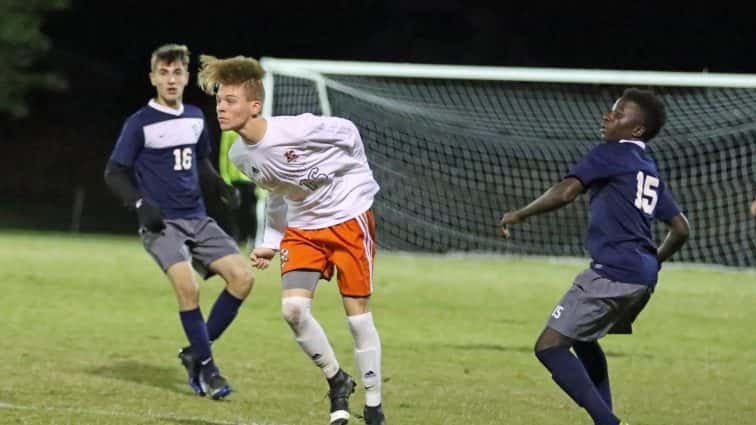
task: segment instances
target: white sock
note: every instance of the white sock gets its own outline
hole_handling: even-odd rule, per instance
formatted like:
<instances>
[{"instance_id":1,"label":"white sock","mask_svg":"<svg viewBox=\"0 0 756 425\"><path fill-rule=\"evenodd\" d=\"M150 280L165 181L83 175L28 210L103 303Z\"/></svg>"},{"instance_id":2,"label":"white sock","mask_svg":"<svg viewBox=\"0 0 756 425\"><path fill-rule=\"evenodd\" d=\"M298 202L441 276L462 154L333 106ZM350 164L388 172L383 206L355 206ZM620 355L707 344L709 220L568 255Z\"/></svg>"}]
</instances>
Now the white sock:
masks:
<instances>
[{"instance_id":1,"label":"white sock","mask_svg":"<svg viewBox=\"0 0 756 425\"><path fill-rule=\"evenodd\" d=\"M316 319L311 314L312 299L305 297L287 297L282 299L282 312L285 319L295 334L295 338L303 350L323 372L327 379L332 378L339 371L340 367L333 350L323 329Z\"/></svg>"},{"instance_id":2,"label":"white sock","mask_svg":"<svg viewBox=\"0 0 756 425\"><path fill-rule=\"evenodd\" d=\"M376 328L373 321L372 313L368 312L360 315L352 316L348 316L348 324L354 340L355 357L357 366L360 372L363 385L366 391L365 400L367 406L377 406L381 404L381 342Z\"/></svg>"}]
</instances>

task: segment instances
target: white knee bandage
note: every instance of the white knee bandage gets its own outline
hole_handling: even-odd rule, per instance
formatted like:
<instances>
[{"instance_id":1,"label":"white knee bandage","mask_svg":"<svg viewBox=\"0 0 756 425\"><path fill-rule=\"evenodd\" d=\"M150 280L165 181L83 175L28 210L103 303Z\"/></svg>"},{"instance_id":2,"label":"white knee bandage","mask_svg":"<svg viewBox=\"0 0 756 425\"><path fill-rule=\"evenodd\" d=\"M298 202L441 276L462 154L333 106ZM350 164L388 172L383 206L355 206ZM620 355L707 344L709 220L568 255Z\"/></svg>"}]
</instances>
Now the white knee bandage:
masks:
<instances>
[{"instance_id":1,"label":"white knee bandage","mask_svg":"<svg viewBox=\"0 0 756 425\"><path fill-rule=\"evenodd\" d=\"M294 333L296 340L308 357L314 361L316 365L322 369L326 378L331 378L337 373L340 367L336 359L332 348L323 329L317 321L311 314L312 299L305 297L287 297L282 299L282 314Z\"/></svg>"}]
</instances>

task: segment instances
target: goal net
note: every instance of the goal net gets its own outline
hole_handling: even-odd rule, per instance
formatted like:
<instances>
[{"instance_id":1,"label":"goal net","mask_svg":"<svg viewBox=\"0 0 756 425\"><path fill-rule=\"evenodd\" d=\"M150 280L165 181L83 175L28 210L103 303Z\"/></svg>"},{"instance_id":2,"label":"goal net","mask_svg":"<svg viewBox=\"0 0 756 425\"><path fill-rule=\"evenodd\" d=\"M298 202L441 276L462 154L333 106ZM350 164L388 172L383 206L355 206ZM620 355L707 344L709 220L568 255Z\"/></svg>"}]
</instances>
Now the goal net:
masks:
<instances>
[{"instance_id":1,"label":"goal net","mask_svg":"<svg viewBox=\"0 0 756 425\"><path fill-rule=\"evenodd\" d=\"M370 163L381 188L374 205L378 229L378 243L384 248L407 251L444 252L482 252L558 256L584 256L583 239L587 223L587 195L561 210L532 218L513 229L512 239L500 239L498 222L502 213L525 204L562 179L571 166L599 141L600 118L627 87L651 88L663 97L668 109L668 124L648 146L670 188L691 222L693 236L675 260L738 266L756 266L756 219L749 215L750 204L756 194L756 75L478 67L294 60L263 58L261 62L268 72L265 83L268 97L266 114L290 115L308 112L352 119L361 131ZM665 225L656 222L654 230L657 241L664 237Z\"/></svg>"}]
</instances>

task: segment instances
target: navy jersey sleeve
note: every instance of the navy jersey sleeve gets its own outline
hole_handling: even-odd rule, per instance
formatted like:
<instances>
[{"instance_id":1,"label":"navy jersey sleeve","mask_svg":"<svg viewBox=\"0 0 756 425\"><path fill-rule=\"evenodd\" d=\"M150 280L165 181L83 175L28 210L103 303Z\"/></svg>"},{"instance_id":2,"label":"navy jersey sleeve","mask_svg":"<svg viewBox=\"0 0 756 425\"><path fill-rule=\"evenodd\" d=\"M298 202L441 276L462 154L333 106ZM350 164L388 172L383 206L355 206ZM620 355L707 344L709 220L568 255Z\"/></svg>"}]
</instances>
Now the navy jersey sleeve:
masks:
<instances>
[{"instance_id":1,"label":"navy jersey sleeve","mask_svg":"<svg viewBox=\"0 0 756 425\"><path fill-rule=\"evenodd\" d=\"M663 186L659 194L659 199L654 214L655 218L665 221L673 218L681 213L681 210L674 200L669 189Z\"/></svg>"},{"instance_id":2,"label":"navy jersey sleeve","mask_svg":"<svg viewBox=\"0 0 756 425\"><path fill-rule=\"evenodd\" d=\"M119 164L132 167L138 155L144 147L144 135L143 128L136 116L131 116L125 123L112 153L110 159Z\"/></svg>"},{"instance_id":3,"label":"navy jersey sleeve","mask_svg":"<svg viewBox=\"0 0 756 425\"><path fill-rule=\"evenodd\" d=\"M211 154L211 149L209 136L206 125L203 125L203 129L199 137L196 148L196 154L198 159L202 159L207 157Z\"/></svg>"},{"instance_id":4,"label":"navy jersey sleeve","mask_svg":"<svg viewBox=\"0 0 756 425\"><path fill-rule=\"evenodd\" d=\"M603 143L593 149L575 165L572 168L565 177L574 177L579 179L586 189L593 183L608 178L616 171L610 160L610 155L607 148L607 144Z\"/></svg>"}]
</instances>

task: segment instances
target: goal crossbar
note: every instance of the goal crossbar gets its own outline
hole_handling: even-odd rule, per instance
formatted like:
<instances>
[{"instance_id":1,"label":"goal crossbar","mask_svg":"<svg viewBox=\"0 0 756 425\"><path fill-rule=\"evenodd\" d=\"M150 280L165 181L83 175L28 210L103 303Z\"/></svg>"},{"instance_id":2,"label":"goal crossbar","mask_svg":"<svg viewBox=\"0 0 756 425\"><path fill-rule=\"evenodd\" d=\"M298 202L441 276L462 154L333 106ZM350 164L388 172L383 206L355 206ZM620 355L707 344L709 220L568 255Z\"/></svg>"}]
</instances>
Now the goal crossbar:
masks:
<instances>
[{"instance_id":1,"label":"goal crossbar","mask_svg":"<svg viewBox=\"0 0 756 425\"><path fill-rule=\"evenodd\" d=\"M564 83L661 86L706 87L756 88L756 74L693 72L645 71L561 68L470 66L400 63L288 59L269 57L263 57L260 62L267 71L301 77L309 76L313 78L318 74L414 78L516 81L553 83Z\"/></svg>"}]
</instances>

